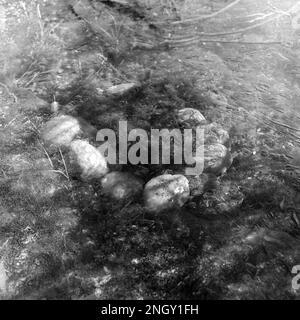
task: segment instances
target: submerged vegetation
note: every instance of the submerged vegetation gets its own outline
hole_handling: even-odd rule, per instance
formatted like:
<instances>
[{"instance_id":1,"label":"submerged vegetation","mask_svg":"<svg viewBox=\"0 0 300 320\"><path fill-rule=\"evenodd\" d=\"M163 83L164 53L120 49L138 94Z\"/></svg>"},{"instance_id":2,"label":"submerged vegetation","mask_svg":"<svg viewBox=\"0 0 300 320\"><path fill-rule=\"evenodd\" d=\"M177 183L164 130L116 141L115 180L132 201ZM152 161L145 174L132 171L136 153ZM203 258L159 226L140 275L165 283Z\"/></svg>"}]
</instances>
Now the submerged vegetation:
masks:
<instances>
[{"instance_id":1,"label":"submerged vegetation","mask_svg":"<svg viewBox=\"0 0 300 320\"><path fill-rule=\"evenodd\" d=\"M298 299L300 294L291 287L293 266L300 264L300 189L299 108L300 97L299 80L299 31L295 23L298 12L297 0L263 2L259 1L159 0L112 1L90 0L30 0L16 1L0 0L0 298L8 299ZM56 115L68 115L95 129L110 128L117 131L119 121L127 121L132 128L173 128L179 126L174 116L176 109L193 108L199 110L209 122L229 132L232 161L225 174L206 173L205 178L189 177L190 196L183 206L159 213L147 211L140 197L126 201L115 201L107 194L110 184L104 189L99 180L87 181L72 172L64 147L52 149L43 142L43 127ZM178 173L178 167L158 165L115 165L109 169L135 175L145 183L158 175Z\"/></svg>"}]
</instances>

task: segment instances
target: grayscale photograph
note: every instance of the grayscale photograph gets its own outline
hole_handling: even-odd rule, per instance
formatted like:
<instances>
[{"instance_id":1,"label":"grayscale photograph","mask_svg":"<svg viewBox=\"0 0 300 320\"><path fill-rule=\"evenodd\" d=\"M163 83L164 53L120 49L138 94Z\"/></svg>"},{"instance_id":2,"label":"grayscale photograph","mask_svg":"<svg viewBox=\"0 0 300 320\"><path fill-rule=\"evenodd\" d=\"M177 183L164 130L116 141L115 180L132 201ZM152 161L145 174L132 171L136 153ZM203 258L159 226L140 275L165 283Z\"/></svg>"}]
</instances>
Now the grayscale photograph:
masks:
<instances>
[{"instance_id":1,"label":"grayscale photograph","mask_svg":"<svg viewBox=\"0 0 300 320\"><path fill-rule=\"evenodd\" d=\"M100 316L135 318L138 314L153 315L194 316L201 313L200 301L215 300L300 300L300 0L0 0L0 300L31 300L100 300L97 311ZM145 304L142 310L134 301L157 301ZM114 301L131 301L121 305Z\"/></svg>"}]
</instances>

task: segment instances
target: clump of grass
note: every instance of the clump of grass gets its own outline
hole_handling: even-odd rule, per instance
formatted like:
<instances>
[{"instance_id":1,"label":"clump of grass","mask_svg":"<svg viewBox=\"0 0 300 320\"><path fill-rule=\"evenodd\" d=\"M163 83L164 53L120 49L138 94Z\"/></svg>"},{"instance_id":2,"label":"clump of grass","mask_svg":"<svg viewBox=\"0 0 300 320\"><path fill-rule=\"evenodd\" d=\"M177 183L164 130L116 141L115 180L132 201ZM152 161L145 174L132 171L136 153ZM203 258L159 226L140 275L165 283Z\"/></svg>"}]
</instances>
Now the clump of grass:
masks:
<instances>
[{"instance_id":1,"label":"clump of grass","mask_svg":"<svg viewBox=\"0 0 300 320\"><path fill-rule=\"evenodd\" d=\"M59 59L62 52L63 44L60 39L56 36L55 31L56 26L50 25L47 26L42 16L40 4L34 1L32 4L24 2L20 9L17 22L9 27L5 40L0 52L0 61L1 69L0 80L9 88L13 91L17 88L24 88L37 91L42 84L50 80L59 64Z\"/></svg>"}]
</instances>

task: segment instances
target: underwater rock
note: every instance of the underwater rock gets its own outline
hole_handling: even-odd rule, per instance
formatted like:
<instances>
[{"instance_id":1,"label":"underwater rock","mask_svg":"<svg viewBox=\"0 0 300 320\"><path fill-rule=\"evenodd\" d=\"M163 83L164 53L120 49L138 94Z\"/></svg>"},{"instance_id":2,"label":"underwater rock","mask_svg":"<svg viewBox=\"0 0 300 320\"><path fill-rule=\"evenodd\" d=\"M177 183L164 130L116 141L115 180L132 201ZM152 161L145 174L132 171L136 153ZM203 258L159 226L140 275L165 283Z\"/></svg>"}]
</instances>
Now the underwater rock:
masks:
<instances>
[{"instance_id":1,"label":"underwater rock","mask_svg":"<svg viewBox=\"0 0 300 320\"><path fill-rule=\"evenodd\" d=\"M69 158L72 174L80 174L80 177L85 181L102 177L108 172L108 168L106 160L99 150L84 140L77 139L77 140L72 141L70 145Z\"/></svg>"},{"instance_id":2,"label":"underwater rock","mask_svg":"<svg viewBox=\"0 0 300 320\"><path fill-rule=\"evenodd\" d=\"M206 120L205 118L199 110L192 108L185 108L177 111L177 118L179 123L189 128L197 127L197 126L206 124Z\"/></svg>"},{"instance_id":3,"label":"underwater rock","mask_svg":"<svg viewBox=\"0 0 300 320\"><path fill-rule=\"evenodd\" d=\"M189 182L187 178L182 175L177 175L165 174L160 176L159 176L152 179L147 183L144 189L144 198L145 208L149 211L155 212L159 212L166 209L183 206L185 202L189 199L190 193Z\"/></svg>"},{"instance_id":4,"label":"underwater rock","mask_svg":"<svg viewBox=\"0 0 300 320\"><path fill-rule=\"evenodd\" d=\"M96 129L91 125L84 120L80 118L76 118L68 115L60 115L53 118L46 123L42 131L41 137L45 143L51 145L68 147L73 140L77 137L92 137L96 138Z\"/></svg>"},{"instance_id":5,"label":"underwater rock","mask_svg":"<svg viewBox=\"0 0 300 320\"><path fill-rule=\"evenodd\" d=\"M204 171L216 174L224 174L231 165L232 163L232 157L229 151L224 145L220 144L212 144L210 145L204 145Z\"/></svg>"},{"instance_id":6,"label":"underwater rock","mask_svg":"<svg viewBox=\"0 0 300 320\"><path fill-rule=\"evenodd\" d=\"M229 147L230 143L230 139L229 134L226 130L222 128L222 126L214 122L203 126L202 127L204 130L204 140L205 144L209 145L212 144L222 144L227 147Z\"/></svg>"},{"instance_id":7,"label":"underwater rock","mask_svg":"<svg viewBox=\"0 0 300 320\"><path fill-rule=\"evenodd\" d=\"M53 101L50 105L50 109L51 113L56 114L57 114L61 107L59 103L57 101Z\"/></svg>"},{"instance_id":8,"label":"underwater rock","mask_svg":"<svg viewBox=\"0 0 300 320\"><path fill-rule=\"evenodd\" d=\"M106 95L119 96L126 94L131 91L131 90L136 88L140 86L139 84L132 82L134 83L125 83L117 85L110 87L104 91Z\"/></svg>"}]
</instances>

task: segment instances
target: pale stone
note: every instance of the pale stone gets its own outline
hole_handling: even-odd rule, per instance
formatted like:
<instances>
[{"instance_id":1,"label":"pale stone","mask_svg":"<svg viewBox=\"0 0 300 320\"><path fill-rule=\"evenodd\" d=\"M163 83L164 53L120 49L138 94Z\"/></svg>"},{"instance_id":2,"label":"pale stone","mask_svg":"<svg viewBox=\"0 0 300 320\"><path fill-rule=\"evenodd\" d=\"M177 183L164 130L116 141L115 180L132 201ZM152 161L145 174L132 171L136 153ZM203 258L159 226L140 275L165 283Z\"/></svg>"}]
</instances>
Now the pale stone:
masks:
<instances>
[{"instance_id":1,"label":"pale stone","mask_svg":"<svg viewBox=\"0 0 300 320\"><path fill-rule=\"evenodd\" d=\"M98 149L93 146L86 141L77 139L71 142L69 155L72 173L76 174L80 174L80 176L84 181L93 179L100 178L105 175L108 171L107 163L105 158Z\"/></svg>"},{"instance_id":2,"label":"pale stone","mask_svg":"<svg viewBox=\"0 0 300 320\"><path fill-rule=\"evenodd\" d=\"M177 111L177 118L179 123L185 126L190 127L197 127L197 126L206 124L206 120L205 118L199 110L192 108L185 108Z\"/></svg>"},{"instance_id":3,"label":"pale stone","mask_svg":"<svg viewBox=\"0 0 300 320\"><path fill-rule=\"evenodd\" d=\"M61 147L61 146L68 147L73 140L77 137L81 136L85 137L89 137L93 136L96 137L96 129L85 121L85 120L67 115L60 115L53 118L45 124L44 128L43 128L41 136L43 140L46 144L53 145Z\"/></svg>"},{"instance_id":4,"label":"pale stone","mask_svg":"<svg viewBox=\"0 0 300 320\"><path fill-rule=\"evenodd\" d=\"M59 111L60 107L59 103L56 101L55 101L50 104L50 109L51 113L55 114Z\"/></svg>"},{"instance_id":5,"label":"pale stone","mask_svg":"<svg viewBox=\"0 0 300 320\"><path fill-rule=\"evenodd\" d=\"M188 179L182 175L177 175L166 174L159 176L152 179L147 183L144 189L144 196L145 208L149 211L155 212L159 212L166 209L170 209L175 207L179 207L183 206L185 202L189 199L190 194L189 183Z\"/></svg>"},{"instance_id":6,"label":"pale stone","mask_svg":"<svg viewBox=\"0 0 300 320\"><path fill-rule=\"evenodd\" d=\"M136 83L123 83L125 84L121 84L113 86L105 90L105 93L108 95L123 95L127 93L138 86L138 84Z\"/></svg>"}]
</instances>

